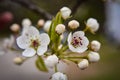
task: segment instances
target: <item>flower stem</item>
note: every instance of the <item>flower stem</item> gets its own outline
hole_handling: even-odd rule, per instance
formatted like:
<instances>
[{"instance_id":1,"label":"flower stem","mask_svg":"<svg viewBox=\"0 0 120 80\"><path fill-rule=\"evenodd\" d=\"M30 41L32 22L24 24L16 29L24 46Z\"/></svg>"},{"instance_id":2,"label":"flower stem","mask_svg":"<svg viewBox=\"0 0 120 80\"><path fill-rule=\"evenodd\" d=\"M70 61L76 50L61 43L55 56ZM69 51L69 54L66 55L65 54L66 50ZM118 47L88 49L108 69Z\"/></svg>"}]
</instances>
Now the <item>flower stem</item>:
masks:
<instances>
[{"instance_id":1,"label":"flower stem","mask_svg":"<svg viewBox=\"0 0 120 80\"><path fill-rule=\"evenodd\" d=\"M57 65L55 65L55 72L58 72Z\"/></svg>"}]
</instances>

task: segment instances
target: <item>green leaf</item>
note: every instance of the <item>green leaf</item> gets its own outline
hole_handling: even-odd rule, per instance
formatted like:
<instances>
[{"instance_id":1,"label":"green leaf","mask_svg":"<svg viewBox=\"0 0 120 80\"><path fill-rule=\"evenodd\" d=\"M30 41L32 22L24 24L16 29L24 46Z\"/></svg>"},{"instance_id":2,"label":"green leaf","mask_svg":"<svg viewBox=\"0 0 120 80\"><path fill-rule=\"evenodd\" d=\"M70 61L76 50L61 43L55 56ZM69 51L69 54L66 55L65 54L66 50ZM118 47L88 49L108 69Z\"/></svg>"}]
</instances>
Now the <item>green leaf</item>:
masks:
<instances>
[{"instance_id":1,"label":"green leaf","mask_svg":"<svg viewBox=\"0 0 120 80\"><path fill-rule=\"evenodd\" d=\"M43 60L39 55L38 58L36 61L36 67L41 71L48 72L48 70Z\"/></svg>"}]
</instances>

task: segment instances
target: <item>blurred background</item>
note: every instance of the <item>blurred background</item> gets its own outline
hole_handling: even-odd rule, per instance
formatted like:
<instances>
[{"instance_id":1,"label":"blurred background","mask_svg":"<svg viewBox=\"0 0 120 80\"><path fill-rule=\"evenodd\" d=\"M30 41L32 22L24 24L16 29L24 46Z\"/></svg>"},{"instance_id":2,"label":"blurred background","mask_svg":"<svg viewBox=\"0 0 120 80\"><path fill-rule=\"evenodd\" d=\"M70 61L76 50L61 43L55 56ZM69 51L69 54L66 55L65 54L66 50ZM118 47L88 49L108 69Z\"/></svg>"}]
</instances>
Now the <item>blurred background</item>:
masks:
<instances>
[{"instance_id":1,"label":"blurred background","mask_svg":"<svg viewBox=\"0 0 120 80\"><path fill-rule=\"evenodd\" d=\"M72 11L73 18L71 19L77 19L80 23L82 29L84 25L84 21L91 17L96 18L100 24L100 28L96 35L91 35L88 31L88 36L90 40L96 39L97 40L101 42L102 46L100 51L99 51L101 58L101 60L97 63L91 64L88 68L84 70L80 70L77 66L72 63L67 66L66 64L60 63L59 66L59 70L68 74L69 80L120 80L120 69L119 71L120 65L120 0L0 0L0 44L2 44L2 39L6 37L9 37L12 32L10 31L10 27L13 23L17 23L21 25L21 21L25 18L29 18L32 22L33 25L36 25L38 20L41 19L49 20L53 16L59 11L59 9L65 6L69 7L73 12ZM51 74L53 74L52 70L48 73L38 71L36 67L34 62L35 58L30 59L24 63L20 66L14 64L12 59L16 57L16 55L10 52L0 56L0 80L48 80ZM0 53L2 54L1 50Z\"/></svg>"}]
</instances>

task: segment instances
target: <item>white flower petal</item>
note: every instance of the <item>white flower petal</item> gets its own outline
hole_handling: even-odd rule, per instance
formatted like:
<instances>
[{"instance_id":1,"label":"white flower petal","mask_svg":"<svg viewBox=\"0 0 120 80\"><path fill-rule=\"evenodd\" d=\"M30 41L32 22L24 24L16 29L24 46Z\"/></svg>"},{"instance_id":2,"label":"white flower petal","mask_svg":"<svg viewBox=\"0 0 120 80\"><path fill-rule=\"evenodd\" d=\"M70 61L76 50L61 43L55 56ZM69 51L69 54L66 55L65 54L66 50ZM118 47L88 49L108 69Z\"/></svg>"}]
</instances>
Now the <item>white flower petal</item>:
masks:
<instances>
[{"instance_id":1,"label":"white flower petal","mask_svg":"<svg viewBox=\"0 0 120 80\"><path fill-rule=\"evenodd\" d=\"M76 47L73 47L73 45L69 44L69 49L73 52L82 53L86 50L88 49L88 48L84 46L78 47L74 48Z\"/></svg>"},{"instance_id":2,"label":"white flower petal","mask_svg":"<svg viewBox=\"0 0 120 80\"><path fill-rule=\"evenodd\" d=\"M26 49L24 50L26 51L23 51L22 55L26 57L31 57L35 55L36 53L36 51L32 48L28 48Z\"/></svg>"},{"instance_id":3,"label":"white flower petal","mask_svg":"<svg viewBox=\"0 0 120 80\"><path fill-rule=\"evenodd\" d=\"M48 35L49 34L43 33L42 34L41 33L39 37L40 41L41 44L39 45L48 45L50 43L50 39Z\"/></svg>"},{"instance_id":4,"label":"white flower petal","mask_svg":"<svg viewBox=\"0 0 120 80\"><path fill-rule=\"evenodd\" d=\"M67 76L64 74L60 72L57 72L53 74L51 80L68 80Z\"/></svg>"},{"instance_id":5,"label":"white flower petal","mask_svg":"<svg viewBox=\"0 0 120 80\"><path fill-rule=\"evenodd\" d=\"M84 46L88 46L89 42L88 38L86 37L82 37L81 43L82 41L83 45Z\"/></svg>"},{"instance_id":6,"label":"white flower petal","mask_svg":"<svg viewBox=\"0 0 120 80\"><path fill-rule=\"evenodd\" d=\"M72 40L72 33L69 33L67 41L68 41L68 44L70 44Z\"/></svg>"},{"instance_id":7,"label":"white flower petal","mask_svg":"<svg viewBox=\"0 0 120 80\"><path fill-rule=\"evenodd\" d=\"M31 37L36 38L34 37L39 36L39 32L34 26L30 26L28 29L27 31L26 29L26 34L24 35Z\"/></svg>"},{"instance_id":8,"label":"white flower petal","mask_svg":"<svg viewBox=\"0 0 120 80\"><path fill-rule=\"evenodd\" d=\"M30 43L29 42L29 38L26 36L21 36L16 39L17 40L17 44L21 49L25 49L29 47Z\"/></svg>"},{"instance_id":9,"label":"white flower petal","mask_svg":"<svg viewBox=\"0 0 120 80\"><path fill-rule=\"evenodd\" d=\"M73 33L73 37L82 37L86 34L82 31L78 31Z\"/></svg>"},{"instance_id":10,"label":"white flower petal","mask_svg":"<svg viewBox=\"0 0 120 80\"><path fill-rule=\"evenodd\" d=\"M47 50L47 46L45 45L41 46L43 45L39 46L37 50L37 54L40 56L44 54Z\"/></svg>"}]
</instances>

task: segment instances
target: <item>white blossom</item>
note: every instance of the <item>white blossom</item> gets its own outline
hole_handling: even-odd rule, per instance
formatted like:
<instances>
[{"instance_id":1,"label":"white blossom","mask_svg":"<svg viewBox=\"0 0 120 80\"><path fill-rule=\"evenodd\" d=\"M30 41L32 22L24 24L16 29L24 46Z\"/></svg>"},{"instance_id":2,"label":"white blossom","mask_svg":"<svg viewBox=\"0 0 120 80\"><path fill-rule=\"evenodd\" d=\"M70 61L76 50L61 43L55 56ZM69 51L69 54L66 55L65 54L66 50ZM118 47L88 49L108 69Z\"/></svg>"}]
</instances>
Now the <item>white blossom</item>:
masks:
<instances>
[{"instance_id":1,"label":"white blossom","mask_svg":"<svg viewBox=\"0 0 120 80\"><path fill-rule=\"evenodd\" d=\"M50 28L51 22L53 21L49 20L45 22L44 27L43 26L44 31L48 32Z\"/></svg>"},{"instance_id":2,"label":"white blossom","mask_svg":"<svg viewBox=\"0 0 120 80\"><path fill-rule=\"evenodd\" d=\"M78 32L74 32L72 36L72 34L71 32L68 36L68 41L67 39L69 48L72 52L82 53L89 48L87 47L89 43L89 41L85 35L86 34L82 31L76 31Z\"/></svg>"},{"instance_id":3,"label":"white blossom","mask_svg":"<svg viewBox=\"0 0 120 80\"><path fill-rule=\"evenodd\" d=\"M63 34L61 33L65 32L65 25L61 24L58 24L56 27L55 31L59 34Z\"/></svg>"},{"instance_id":4,"label":"white blossom","mask_svg":"<svg viewBox=\"0 0 120 80\"><path fill-rule=\"evenodd\" d=\"M96 19L92 18L90 18L88 19L86 24L89 29L94 32L96 32L99 28L99 24Z\"/></svg>"},{"instance_id":5,"label":"white blossom","mask_svg":"<svg viewBox=\"0 0 120 80\"><path fill-rule=\"evenodd\" d=\"M66 19L70 17L71 11L68 7L64 7L60 9L61 14L64 20L65 19Z\"/></svg>"},{"instance_id":6,"label":"white blossom","mask_svg":"<svg viewBox=\"0 0 120 80\"><path fill-rule=\"evenodd\" d=\"M93 40L91 43L91 49L94 51L99 51L100 47L101 47L101 43L96 40Z\"/></svg>"},{"instance_id":7,"label":"white blossom","mask_svg":"<svg viewBox=\"0 0 120 80\"><path fill-rule=\"evenodd\" d=\"M68 23L68 27L71 29L77 29L79 26L80 25L78 21L76 20L72 20Z\"/></svg>"},{"instance_id":8,"label":"white blossom","mask_svg":"<svg viewBox=\"0 0 120 80\"><path fill-rule=\"evenodd\" d=\"M84 59L78 63L78 67L81 69L86 69L88 67L89 63L87 59Z\"/></svg>"},{"instance_id":9,"label":"white blossom","mask_svg":"<svg viewBox=\"0 0 120 80\"><path fill-rule=\"evenodd\" d=\"M22 54L23 56L27 57L31 57L35 55L36 53L41 56L42 55L47 51L47 47L50 41L48 34L45 33L39 34L39 32L35 27L31 26L28 28L28 29L27 33L18 37L17 40L17 44L21 49L25 49Z\"/></svg>"},{"instance_id":10,"label":"white blossom","mask_svg":"<svg viewBox=\"0 0 120 80\"><path fill-rule=\"evenodd\" d=\"M99 61L100 57L99 53L91 51L90 53L89 51L88 58L90 62L95 62Z\"/></svg>"},{"instance_id":11,"label":"white blossom","mask_svg":"<svg viewBox=\"0 0 120 80\"><path fill-rule=\"evenodd\" d=\"M45 23L44 19L40 19L40 21L39 19L37 25L40 27L42 27Z\"/></svg>"},{"instance_id":12,"label":"white blossom","mask_svg":"<svg viewBox=\"0 0 120 80\"><path fill-rule=\"evenodd\" d=\"M52 68L57 64L59 60L57 56L55 55L51 55L49 56L45 59L45 63L48 67Z\"/></svg>"},{"instance_id":13,"label":"white blossom","mask_svg":"<svg viewBox=\"0 0 120 80\"><path fill-rule=\"evenodd\" d=\"M10 27L11 31L16 32L18 32L20 30L20 26L17 24L12 24Z\"/></svg>"},{"instance_id":14,"label":"white blossom","mask_svg":"<svg viewBox=\"0 0 120 80\"><path fill-rule=\"evenodd\" d=\"M4 39L3 44L3 46L6 50L8 48L12 48L15 42L15 39L13 35L11 35L10 38L8 38Z\"/></svg>"},{"instance_id":15,"label":"white blossom","mask_svg":"<svg viewBox=\"0 0 120 80\"><path fill-rule=\"evenodd\" d=\"M19 57L15 57L13 60L14 63L18 65L22 64L24 60L22 59L24 58Z\"/></svg>"},{"instance_id":16,"label":"white blossom","mask_svg":"<svg viewBox=\"0 0 120 80\"><path fill-rule=\"evenodd\" d=\"M67 76L64 74L60 72L57 72L53 74L51 80L68 80Z\"/></svg>"},{"instance_id":17,"label":"white blossom","mask_svg":"<svg viewBox=\"0 0 120 80\"><path fill-rule=\"evenodd\" d=\"M30 26L31 26L32 23L30 19L26 18L22 20L22 25L23 27Z\"/></svg>"}]
</instances>

